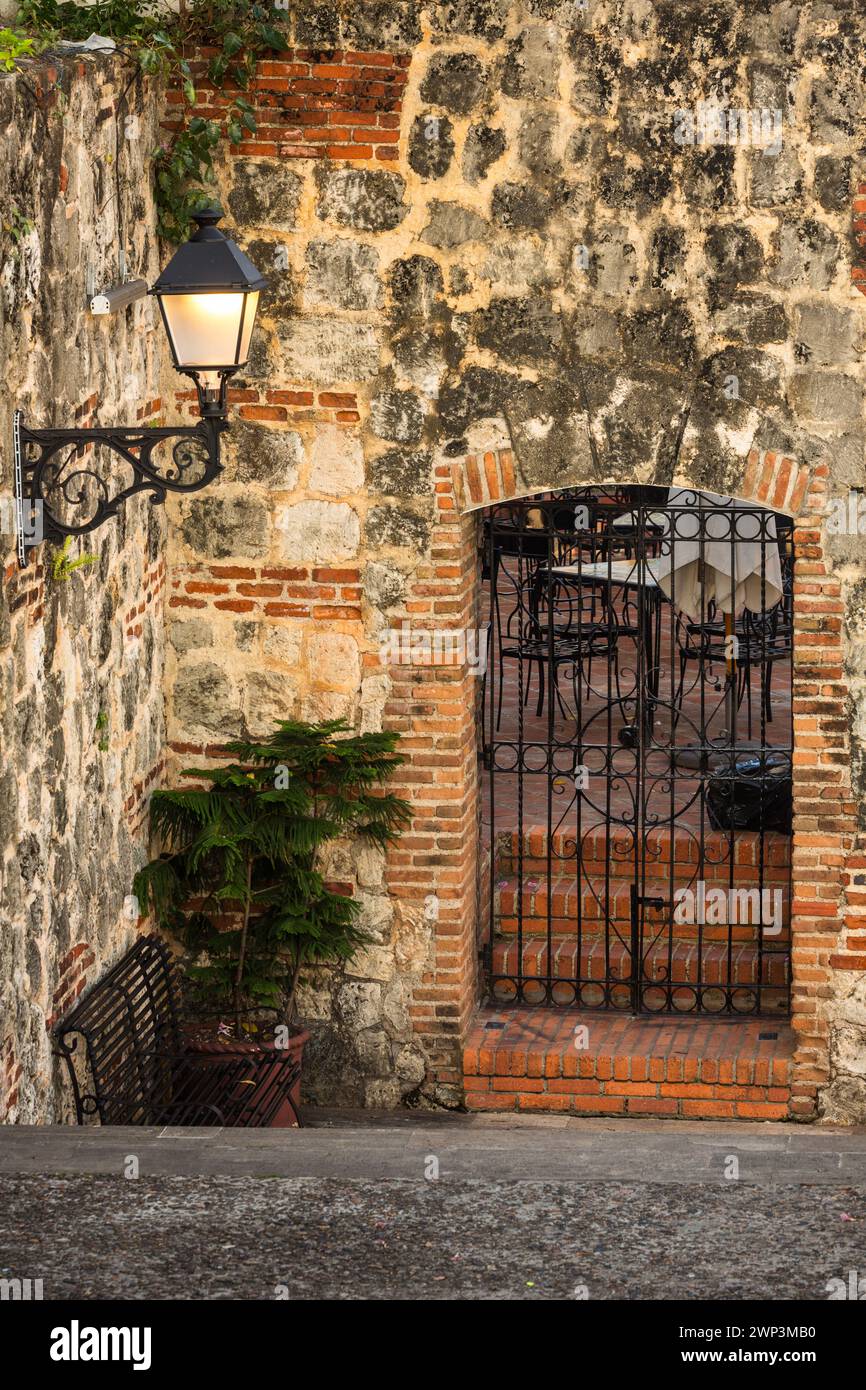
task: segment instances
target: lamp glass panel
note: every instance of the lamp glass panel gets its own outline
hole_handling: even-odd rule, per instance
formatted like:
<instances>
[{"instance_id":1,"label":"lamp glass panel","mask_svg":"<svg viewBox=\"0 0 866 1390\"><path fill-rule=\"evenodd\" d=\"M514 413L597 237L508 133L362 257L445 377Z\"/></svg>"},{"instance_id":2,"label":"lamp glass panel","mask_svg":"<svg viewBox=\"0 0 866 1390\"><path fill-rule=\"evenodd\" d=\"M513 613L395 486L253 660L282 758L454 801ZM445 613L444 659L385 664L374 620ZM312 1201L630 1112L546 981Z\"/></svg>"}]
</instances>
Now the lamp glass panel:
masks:
<instances>
[{"instance_id":1,"label":"lamp glass panel","mask_svg":"<svg viewBox=\"0 0 866 1390\"><path fill-rule=\"evenodd\" d=\"M248 294L240 350L238 357L238 366L246 363L249 353L250 342L256 316L259 297L259 290Z\"/></svg>"},{"instance_id":2,"label":"lamp glass panel","mask_svg":"<svg viewBox=\"0 0 866 1390\"><path fill-rule=\"evenodd\" d=\"M245 360L245 351L237 357L238 337L245 296L243 292L215 293L168 294L163 296L162 302L178 365L194 367L225 366L237 365ZM247 348L254 315L248 313L250 328L244 331Z\"/></svg>"}]
</instances>

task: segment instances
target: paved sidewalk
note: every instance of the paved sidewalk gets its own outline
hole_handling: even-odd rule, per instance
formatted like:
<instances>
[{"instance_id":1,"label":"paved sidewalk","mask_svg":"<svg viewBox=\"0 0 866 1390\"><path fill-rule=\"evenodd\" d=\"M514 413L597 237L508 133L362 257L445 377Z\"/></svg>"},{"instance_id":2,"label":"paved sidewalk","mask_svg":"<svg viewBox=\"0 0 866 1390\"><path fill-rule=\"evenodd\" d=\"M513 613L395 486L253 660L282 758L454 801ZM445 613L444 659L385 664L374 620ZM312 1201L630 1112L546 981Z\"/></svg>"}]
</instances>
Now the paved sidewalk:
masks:
<instances>
[{"instance_id":1,"label":"paved sidewalk","mask_svg":"<svg viewBox=\"0 0 866 1390\"><path fill-rule=\"evenodd\" d=\"M326 1299L610 1299L827 1299L827 1281L866 1274L866 1132L776 1125L731 1125L415 1114L386 1115L310 1113L311 1126L300 1132L0 1127L0 1277L43 1278L45 1298Z\"/></svg>"},{"instance_id":2,"label":"paved sidewalk","mask_svg":"<svg viewBox=\"0 0 866 1390\"><path fill-rule=\"evenodd\" d=\"M337 1177L357 1180L414 1179L424 1174L429 1155L438 1159L440 1178L470 1178L491 1181L565 1181L596 1183L615 1180L660 1183L728 1183L729 1157L737 1157L740 1181L760 1184L793 1183L866 1186L866 1128L830 1128L774 1123L731 1123L505 1116L418 1112L325 1111L309 1109L306 1129L289 1131L198 1128L0 1127L0 1174L122 1174L127 1156L136 1155L141 1176L230 1176Z\"/></svg>"}]
</instances>

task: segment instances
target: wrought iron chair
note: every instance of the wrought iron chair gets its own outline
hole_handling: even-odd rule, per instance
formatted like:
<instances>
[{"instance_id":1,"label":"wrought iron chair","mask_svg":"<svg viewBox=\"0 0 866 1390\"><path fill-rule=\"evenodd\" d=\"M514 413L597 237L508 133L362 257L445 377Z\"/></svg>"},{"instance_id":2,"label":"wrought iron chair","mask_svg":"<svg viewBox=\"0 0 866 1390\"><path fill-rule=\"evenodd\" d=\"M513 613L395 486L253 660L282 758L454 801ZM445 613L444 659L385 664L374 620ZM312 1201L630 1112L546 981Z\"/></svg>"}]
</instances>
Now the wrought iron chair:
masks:
<instances>
[{"instance_id":1,"label":"wrought iron chair","mask_svg":"<svg viewBox=\"0 0 866 1390\"><path fill-rule=\"evenodd\" d=\"M754 613L747 610L736 619L732 632L736 640L737 708L746 700L748 737L752 737L752 693L751 670L757 667L761 674L761 703L767 723L773 722L772 691L773 664L791 657L793 636L792 625L787 620L784 596L782 601L766 612ZM677 640L679 652L679 675L675 699L676 712L681 714L685 692L687 665L697 661L699 672L727 662L728 654L728 640L723 617L718 617L715 604L710 601L706 623L697 623L680 617L677 624Z\"/></svg>"},{"instance_id":2,"label":"wrought iron chair","mask_svg":"<svg viewBox=\"0 0 866 1390\"><path fill-rule=\"evenodd\" d=\"M486 521L483 535L482 580L489 580L491 599L490 651L497 663L496 729L501 725L505 660L516 660L528 669L522 703L529 703L533 675L538 668L537 716L543 711L548 680L561 712L566 713L560 691L560 672L570 668L576 703L578 678L583 680L590 694L593 660L603 658L614 675L618 702L622 703L618 645L623 639L640 639L637 606L624 588L616 601L600 587L554 575L557 566L596 564L633 558L636 550L654 546L653 534L637 536L637 527L618 529L611 524L630 503L629 495L600 495L577 488L549 498L530 499L497 509L493 519Z\"/></svg>"},{"instance_id":3,"label":"wrought iron chair","mask_svg":"<svg viewBox=\"0 0 866 1390\"><path fill-rule=\"evenodd\" d=\"M586 588L568 578L549 574L546 568L539 568L527 590L518 633L513 641L501 643L499 649L499 697L496 728L500 725L504 660L515 660L528 668L524 689L524 704L528 704L534 672L538 671L537 717L543 712L548 683L556 704L563 715L568 716L560 688L560 674L569 670L575 707L578 702L578 683L583 681L588 698L592 688L592 666L595 658L603 659L616 684L617 700L621 703L618 644L623 637L636 637L637 624L628 620L625 609L620 613L613 604L600 598L596 590Z\"/></svg>"}]
</instances>

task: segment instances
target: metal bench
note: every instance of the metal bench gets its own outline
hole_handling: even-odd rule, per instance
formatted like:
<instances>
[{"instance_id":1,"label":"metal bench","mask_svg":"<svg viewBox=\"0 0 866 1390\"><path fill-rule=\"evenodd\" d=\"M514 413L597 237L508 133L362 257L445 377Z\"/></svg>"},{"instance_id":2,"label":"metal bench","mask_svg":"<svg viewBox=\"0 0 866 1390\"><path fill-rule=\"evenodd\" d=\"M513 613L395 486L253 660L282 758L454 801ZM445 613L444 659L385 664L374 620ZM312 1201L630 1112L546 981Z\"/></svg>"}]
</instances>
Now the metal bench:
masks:
<instances>
[{"instance_id":1,"label":"metal bench","mask_svg":"<svg viewBox=\"0 0 866 1390\"><path fill-rule=\"evenodd\" d=\"M300 1077L300 1061L287 1052L251 1044L233 1044L223 1053L219 1046L199 1048L189 1038L180 977L166 944L153 935L139 939L124 957L97 982L53 1031L58 1054L67 1062L79 1125L96 1115L103 1125L267 1126L302 1122L292 1093Z\"/></svg>"}]
</instances>

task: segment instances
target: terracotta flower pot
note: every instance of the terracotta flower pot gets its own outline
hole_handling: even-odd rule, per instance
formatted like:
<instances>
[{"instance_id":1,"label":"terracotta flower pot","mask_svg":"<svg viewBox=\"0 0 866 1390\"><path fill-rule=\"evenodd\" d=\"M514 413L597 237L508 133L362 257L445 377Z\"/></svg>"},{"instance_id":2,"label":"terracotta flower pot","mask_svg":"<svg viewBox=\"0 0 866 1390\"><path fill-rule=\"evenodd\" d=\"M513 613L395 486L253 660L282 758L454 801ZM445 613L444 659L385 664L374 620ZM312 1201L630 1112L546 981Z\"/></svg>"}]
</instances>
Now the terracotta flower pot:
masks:
<instances>
[{"instance_id":1,"label":"terracotta flower pot","mask_svg":"<svg viewBox=\"0 0 866 1390\"><path fill-rule=\"evenodd\" d=\"M230 1082L225 1100L227 1111L237 1113L249 1105L252 1109L259 1097L264 1097L268 1118L264 1120L265 1127L278 1128L298 1127L293 1105L299 1112L300 1100L300 1071L289 1092L291 1103L284 1096L275 1104L277 1089L280 1085L280 1072L288 1057L301 1064L304 1047L310 1035L307 1030L297 1029L291 1033L286 1047L277 1048L273 1041L243 1040L223 1037L215 1032L197 1028L186 1037L187 1058L195 1067L215 1065L233 1061L239 1064ZM252 1095L241 1089L247 1087L256 1088ZM257 1118L252 1124L260 1125L264 1122ZM243 1065L244 1059L250 1059L246 1070ZM240 1118L236 1123L244 1124Z\"/></svg>"}]
</instances>

